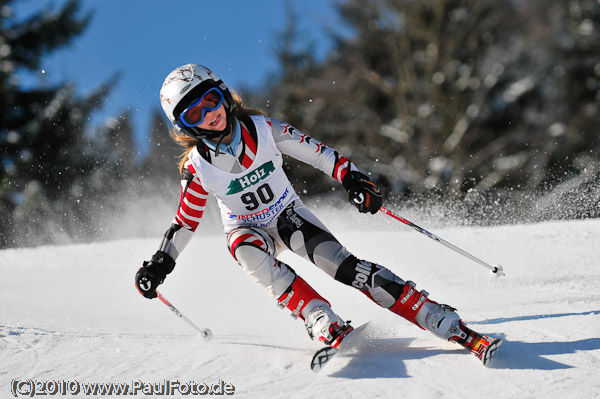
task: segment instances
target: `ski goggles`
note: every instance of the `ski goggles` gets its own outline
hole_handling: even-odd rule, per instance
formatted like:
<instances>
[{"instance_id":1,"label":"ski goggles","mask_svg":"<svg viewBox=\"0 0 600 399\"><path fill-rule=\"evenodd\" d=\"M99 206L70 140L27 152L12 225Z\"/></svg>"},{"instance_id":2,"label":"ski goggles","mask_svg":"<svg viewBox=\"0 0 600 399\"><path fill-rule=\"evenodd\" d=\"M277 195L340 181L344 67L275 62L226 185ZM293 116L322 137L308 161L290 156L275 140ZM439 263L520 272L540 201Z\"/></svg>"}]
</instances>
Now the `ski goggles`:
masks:
<instances>
[{"instance_id":1,"label":"ski goggles","mask_svg":"<svg viewBox=\"0 0 600 399\"><path fill-rule=\"evenodd\" d=\"M212 111L217 110L222 104L224 100L224 96L221 90L217 87L213 87L202 95L202 96L187 107L180 115L178 119L184 125L188 127L193 127L201 124L204 120L206 113Z\"/></svg>"}]
</instances>

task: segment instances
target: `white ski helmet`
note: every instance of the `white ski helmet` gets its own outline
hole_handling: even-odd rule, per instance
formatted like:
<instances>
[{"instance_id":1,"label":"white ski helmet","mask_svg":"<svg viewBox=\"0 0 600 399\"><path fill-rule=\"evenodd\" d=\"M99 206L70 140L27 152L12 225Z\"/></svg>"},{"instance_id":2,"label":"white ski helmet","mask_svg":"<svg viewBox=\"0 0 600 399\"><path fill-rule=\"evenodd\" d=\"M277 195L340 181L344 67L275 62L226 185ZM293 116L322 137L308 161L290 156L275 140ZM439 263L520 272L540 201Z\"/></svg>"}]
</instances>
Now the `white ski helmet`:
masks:
<instances>
[{"instance_id":1,"label":"white ski helmet","mask_svg":"<svg viewBox=\"0 0 600 399\"><path fill-rule=\"evenodd\" d=\"M227 132L230 127L231 121L230 113L233 105L233 100L232 95L227 86L218 75L202 65L194 64L186 64L175 69L166 77L160 91L160 100L162 108L166 115L173 124L175 128L194 138L198 139L204 137L217 137ZM178 123L179 116L190 103L199 98L208 90L214 87L218 87L223 94L224 99L223 102L227 115L227 126L224 132L218 132L201 129L197 127L188 127Z\"/></svg>"}]
</instances>

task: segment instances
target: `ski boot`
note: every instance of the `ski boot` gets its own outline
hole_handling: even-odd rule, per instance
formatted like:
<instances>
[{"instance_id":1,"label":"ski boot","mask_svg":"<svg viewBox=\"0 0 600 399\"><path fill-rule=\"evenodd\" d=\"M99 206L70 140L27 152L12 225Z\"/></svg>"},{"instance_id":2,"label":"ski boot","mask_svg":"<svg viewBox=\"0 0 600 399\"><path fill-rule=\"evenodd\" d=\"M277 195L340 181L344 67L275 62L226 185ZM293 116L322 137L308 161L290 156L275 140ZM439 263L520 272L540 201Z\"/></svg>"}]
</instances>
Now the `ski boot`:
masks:
<instances>
[{"instance_id":1,"label":"ski boot","mask_svg":"<svg viewBox=\"0 0 600 399\"><path fill-rule=\"evenodd\" d=\"M305 326L311 339L320 341L331 347L338 348L343 339L353 330L353 327L347 322L342 321L331 309L329 306L323 305L325 306L318 306L311 310L305 320Z\"/></svg>"},{"instance_id":2,"label":"ski boot","mask_svg":"<svg viewBox=\"0 0 600 399\"><path fill-rule=\"evenodd\" d=\"M491 358L495 355L498 348L501 344L501 340L486 336L478 333L468 328L455 311L457 310L449 305L437 304L434 302L427 302L423 307L416 319L417 323L424 328L430 331L440 338L457 343L472 352L484 365L488 364Z\"/></svg>"}]
</instances>

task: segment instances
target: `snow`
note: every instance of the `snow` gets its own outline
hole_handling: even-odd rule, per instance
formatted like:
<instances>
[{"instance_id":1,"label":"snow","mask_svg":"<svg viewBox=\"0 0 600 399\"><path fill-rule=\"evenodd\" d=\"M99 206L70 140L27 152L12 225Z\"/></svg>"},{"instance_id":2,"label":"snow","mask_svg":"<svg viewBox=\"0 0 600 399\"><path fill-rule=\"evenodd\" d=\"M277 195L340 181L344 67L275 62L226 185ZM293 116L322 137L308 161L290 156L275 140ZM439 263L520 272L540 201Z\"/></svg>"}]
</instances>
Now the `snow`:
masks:
<instances>
[{"instance_id":1,"label":"snow","mask_svg":"<svg viewBox=\"0 0 600 399\"><path fill-rule=\"evenodd\" d=\"M222 233L197 234L179 259L177 267L161 287L161 293L200 328L210 328L215 336L206 342L158 300L146 300L134 289L133 276L143 260L149 258L160 243L160 233L153 239L124 239L106 242L1 250L0 257L0 398L11 397L12 379L94 382L157 383L169 380L212 384L220 380L235 386L235 397L255 398L375 398L380 397L425 398L530 398L597 397L600 390L600 276L598 272L600 219L489 227L442 227L431 231L485 261L503 264L507 276L495 278L484 268L399 223L389 223L385 215L359 215L341 223L329 223L326 211L316 214L325 220L339 240L358 256L387 266L402 278L417 282L417 288L429 291L432 299L455 306L470 328L505 340L492 367L484 368L472 354L451 343L443 341L379 307L352 288L337 283L309 263L288 253L281 257L332 303L335 311L355 325L371 320L355 356L338 359L317 375L308 368L313 352L321 346L309 340L301 321L294 320L248 278L228 254Z\"/></svg>"}]
</instances>

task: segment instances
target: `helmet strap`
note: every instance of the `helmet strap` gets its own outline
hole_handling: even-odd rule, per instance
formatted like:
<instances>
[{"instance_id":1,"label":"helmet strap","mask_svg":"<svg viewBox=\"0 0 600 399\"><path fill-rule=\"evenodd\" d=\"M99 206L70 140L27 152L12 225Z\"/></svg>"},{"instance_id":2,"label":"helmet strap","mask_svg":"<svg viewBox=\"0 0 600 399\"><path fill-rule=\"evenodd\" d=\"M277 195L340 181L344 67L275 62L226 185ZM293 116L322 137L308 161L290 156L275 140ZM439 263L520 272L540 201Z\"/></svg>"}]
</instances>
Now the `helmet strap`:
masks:
<instances>
[{"instance_id":1,"label":"helmet strap","mask_svg":"<svg viewBox=\"0 0 600 399\"><path fill-rule=\"evenodd\" d=\"M219 139L216 145L215 157L217 157L220 153L220 145L225 136L227 136L227 134L221 134L219 137ZM227 129L225 130L229 130L231 129Z\"/></svg>"}]
</instances>

